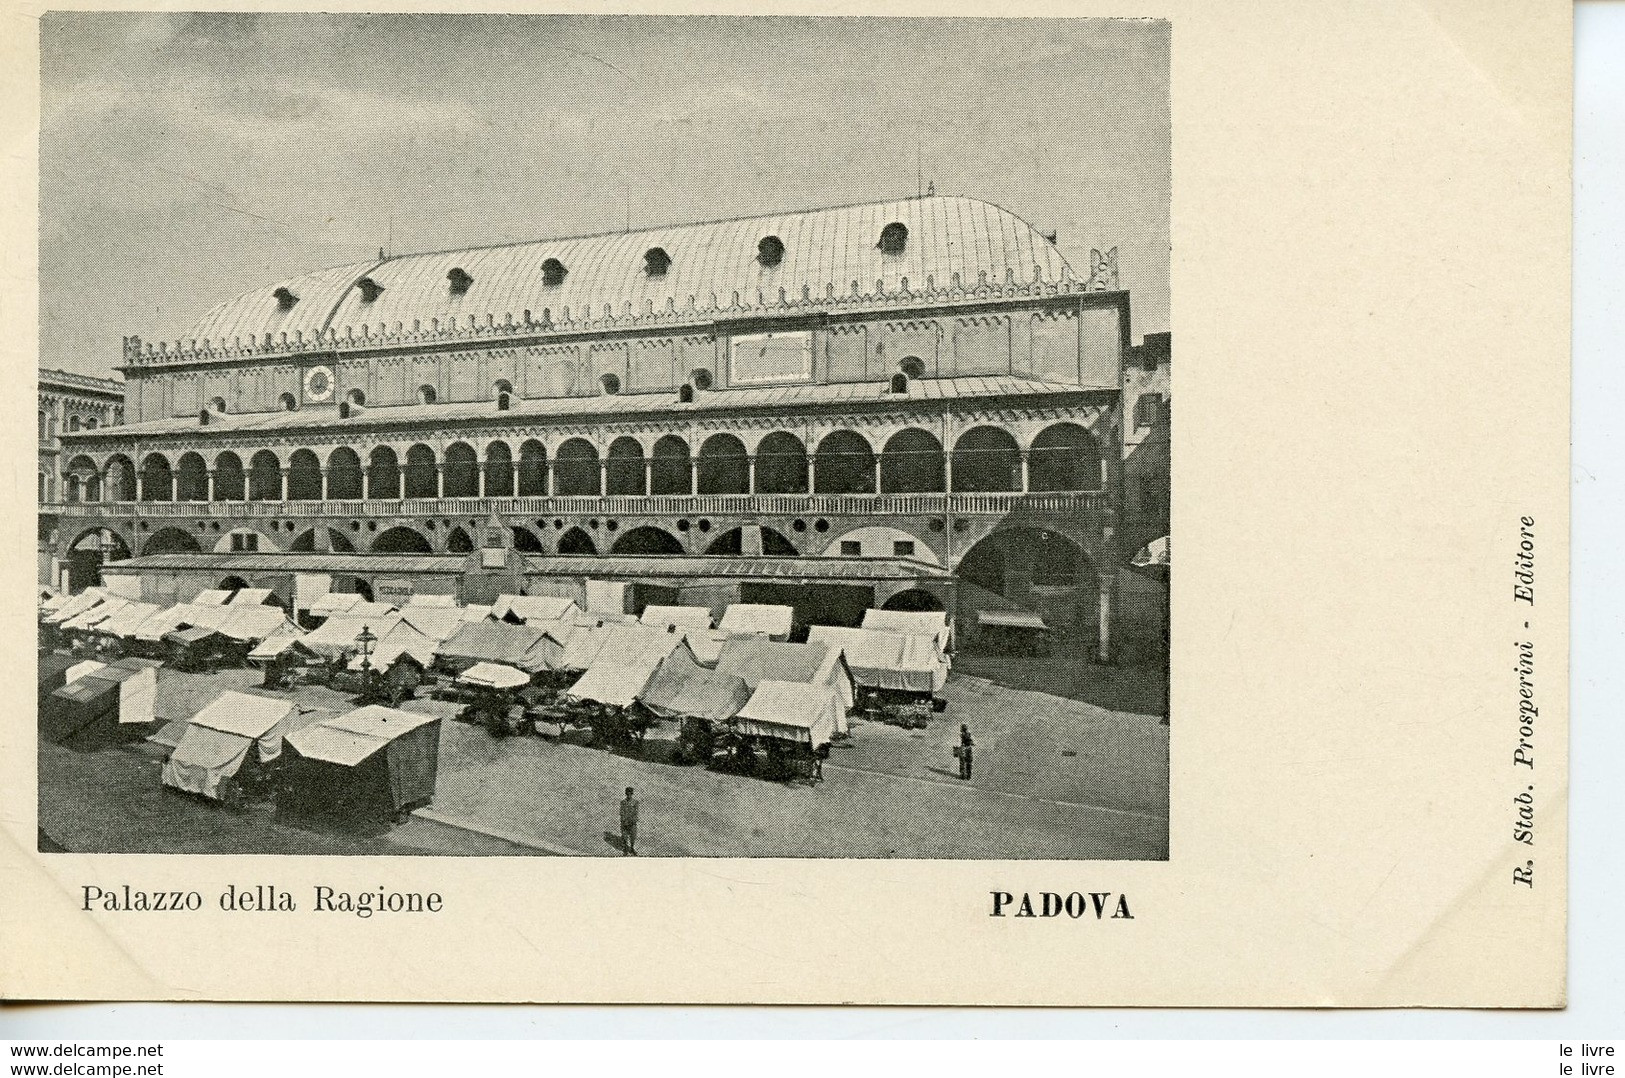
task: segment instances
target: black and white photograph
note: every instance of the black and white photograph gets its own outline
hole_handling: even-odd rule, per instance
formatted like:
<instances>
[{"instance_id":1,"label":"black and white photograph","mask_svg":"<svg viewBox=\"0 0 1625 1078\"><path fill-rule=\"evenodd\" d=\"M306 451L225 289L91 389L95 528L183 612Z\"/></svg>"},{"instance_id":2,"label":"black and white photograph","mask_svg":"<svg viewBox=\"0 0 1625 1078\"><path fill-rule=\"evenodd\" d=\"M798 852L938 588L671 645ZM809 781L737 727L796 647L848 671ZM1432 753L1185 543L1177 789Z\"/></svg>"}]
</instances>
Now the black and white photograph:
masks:
<instances>
[{"instance_id":1,"label":"black and white photograph","mask_svg":"<svg viewBox=\"0 0 1625 1078\"><path fill-rule=\"evenodd\" d=\"M49 12L41 25L38 652L39 849L80 853L1118 860L1169 859L1171 25L1158 20Z\"/></svg>"}]
</instances>

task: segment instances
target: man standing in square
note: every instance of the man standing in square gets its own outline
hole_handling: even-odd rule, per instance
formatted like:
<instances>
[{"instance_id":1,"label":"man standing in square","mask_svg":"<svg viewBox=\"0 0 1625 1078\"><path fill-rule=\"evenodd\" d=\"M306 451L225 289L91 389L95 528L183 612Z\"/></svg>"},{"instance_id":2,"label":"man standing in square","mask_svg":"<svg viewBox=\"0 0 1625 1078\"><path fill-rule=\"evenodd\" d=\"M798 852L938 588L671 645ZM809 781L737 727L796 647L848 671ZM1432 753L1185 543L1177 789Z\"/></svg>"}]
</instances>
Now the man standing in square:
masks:
<instances>
[{"instance_id":1,"label":"man standing in square","mask_svg":"<svg viewBox=\"0 0 1625 1078\"><path fill-rule=\"evenodd\" d=\"M972 776L973 748L974 742L968 730L968 725L962 724L960 734L960 742L957 753L959 764L959 777L963 780L969 780Z\"/></svg>"},{"instance_id":2,"label":"man standing in square","mask_svg":"<svg viewBox=\"0 0 1625 1078\"><path fill-rule=\"evenodd\" d=\"M624 798L619 805L623 855L636 855L635 843L639 814L639 804L634 795L634 788L627 786Z\"/></svg>"}]
</instances>

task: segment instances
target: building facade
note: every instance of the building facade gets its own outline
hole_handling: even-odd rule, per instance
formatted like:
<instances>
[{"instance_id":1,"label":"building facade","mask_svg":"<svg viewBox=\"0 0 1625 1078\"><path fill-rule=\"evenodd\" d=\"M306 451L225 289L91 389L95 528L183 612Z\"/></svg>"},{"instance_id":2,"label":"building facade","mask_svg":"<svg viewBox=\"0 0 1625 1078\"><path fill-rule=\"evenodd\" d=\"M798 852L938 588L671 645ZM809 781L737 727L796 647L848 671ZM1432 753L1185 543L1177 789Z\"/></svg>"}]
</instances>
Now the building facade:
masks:
<instances>
[{"instance_id":1,"label":"building facade","mask_svg":"<svg viewBox=\"0 0 1625 1078\"><path fill-rule=\"evenodd\" d=\"M1147 433L1124 422L1125 390L1131 383L1129 295L1117 288L1114 256L1080 276L1045 236L1007 210L969 198L932 196L800 213L372 260L281 281L219 305L178 343L125 342L126 425L66 434L56 551L84 584L111 558L194 583L230 568L233 555L267 573L262 556L281 554L318 573L322 555L462 555L461 599L476 602L498 585L538 592L598 579L684 591L661 567L698 558L711 597L779 595L813 620L860 603L955 610L965 628L987 607L1038 611L1054 626L1109 655L1116 577L1141 544L1166 533L1167 483L1124 510L1125 473ZM371 588L363 562L349 556L323 586Z\"/></svg>"},{"instance_id":2,"label":"building facade","mask_svg":"<svg viewBox=\"0 0 1625 1078\"><path fill-rule=\"evenodd\" d=\"M60 566L56 558L56 517L43 509L63 499L61 436L84 430L94 430L121 423L123 419L124 385L118 380L92 377L49 368L38 373L38 500L41 507L37 548L37 580L43 584L59 584Z\"/></svg>"}]
</instances>

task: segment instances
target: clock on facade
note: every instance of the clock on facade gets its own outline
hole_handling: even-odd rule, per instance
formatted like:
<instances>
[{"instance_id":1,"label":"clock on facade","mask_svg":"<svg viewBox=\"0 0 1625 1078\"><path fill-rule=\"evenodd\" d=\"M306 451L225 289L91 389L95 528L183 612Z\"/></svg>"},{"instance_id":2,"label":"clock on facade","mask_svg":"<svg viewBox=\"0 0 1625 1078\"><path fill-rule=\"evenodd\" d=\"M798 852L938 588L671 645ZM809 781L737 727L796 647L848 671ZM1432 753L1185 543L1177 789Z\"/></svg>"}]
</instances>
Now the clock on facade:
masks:
<instances>
[{"instance_id":1,"label":"clock on facade","mask_svg":"<svg viewBox=\"0 0 1625 1078\"><path fill-rule=\"evenodd\" d=\"M331 398L334 391L334 381L331 369L325 366L316 366L307 370L304 377L304 387L306 399L311 402L322 402Z\"/></svg>"}]
</instances>

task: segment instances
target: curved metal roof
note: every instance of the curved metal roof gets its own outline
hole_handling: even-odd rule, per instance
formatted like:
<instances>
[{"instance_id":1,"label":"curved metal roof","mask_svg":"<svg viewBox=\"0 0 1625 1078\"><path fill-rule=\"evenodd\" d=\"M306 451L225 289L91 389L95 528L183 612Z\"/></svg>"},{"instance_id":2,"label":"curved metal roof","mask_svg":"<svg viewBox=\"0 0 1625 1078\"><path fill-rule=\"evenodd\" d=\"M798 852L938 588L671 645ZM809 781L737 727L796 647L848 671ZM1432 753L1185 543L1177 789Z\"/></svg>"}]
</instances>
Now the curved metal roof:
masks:
<instances>
[{"instance_id":1,"label":"curved metal roof","mask_svg":"<svg viewBox=\"0 0 1625 1078\"><path fill-rule=\"evenodd\" d=\"M435 319L443 329L477 320L551 316L602 317L606 306L616 314L686 306L690 296L707 305L713 295L726 306L737 292L742 303L755 304L758 291L772 303L781 289L797 300L805 287L813 297L848 294L854 281L867 294L881 281L888 292L899 288L903 277L917 290L933 277L937 288L948 288L955 273L968 289L985 273L988 283L1002 282L1010 272L1018 282L1059 281L1068 267L1058 250L1024 220L998 206L963 196L928 197L607 234L401 256L331 268L268 285L215 307L194 326L188 338L229 343L270 333L307 336L362 325L428 329ZM893 255L880 249L880 231L894 221L909 229L904 250ZM767 236L777 236L785 247L779 264L765 267L758 259L758 243ZM671 260L663 276L648 274L644 253L658 246ZM555 258L567 269L562 284L544 284L542 265ZM463 292L454 291L447 276L457 268L473 279ZM369 302L357 284L366 277L384 289ZM284 287L299 298L289 310L281 309L275 294Z\"/></svg>"}]
</instances>

